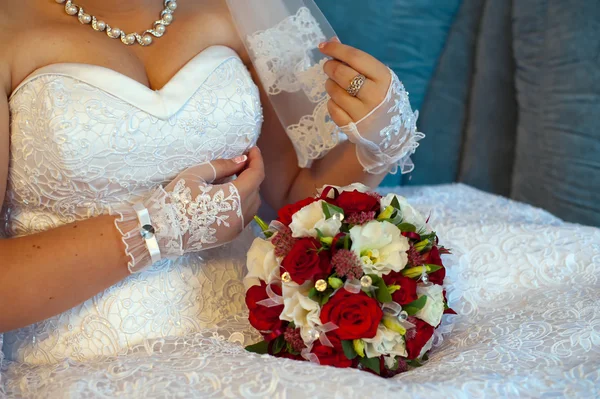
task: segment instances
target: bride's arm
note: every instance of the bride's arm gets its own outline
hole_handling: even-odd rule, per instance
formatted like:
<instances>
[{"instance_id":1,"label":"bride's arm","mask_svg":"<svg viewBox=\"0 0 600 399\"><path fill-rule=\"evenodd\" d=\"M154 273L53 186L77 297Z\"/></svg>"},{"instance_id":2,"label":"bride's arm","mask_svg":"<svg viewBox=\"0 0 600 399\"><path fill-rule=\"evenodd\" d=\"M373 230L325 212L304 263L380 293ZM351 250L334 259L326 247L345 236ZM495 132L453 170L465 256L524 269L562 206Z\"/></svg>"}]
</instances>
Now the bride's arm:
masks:
<instances>
[{"instance_id":1,"label":"bride's arm","mask_svg":"<svg viewBox=\"0 0 600 399\"><path fill-rule=\"evenodd\" d=\"M321 188L324 184L343 185L359 182L371 187L377 187L387 173L374 174L366 172L364 166L359 162L355 144L348 141L341 143L321 159L315 160L310 168L299 168L294 148L279 120L265 92L260 85L264 116L264 122L261 136L258 143L264 155L266 178L261 189L265 200L276 209L288 203L313 195L316 188ZM331 97L328 104L329 113L338 126L344 126L361 119L381 103L386 96L390 83L390 73L386 66L368 54L335 41L330 41L320 50L335 59L325 64L325 72L329 77L326 88ZM351 97L345 90L350 81L358 73L354 70L369 71L370 80L361 90L360 98ZM255 81L259 83L259 78L253 67L249 66Z\"/></svg>"}]
</instances>

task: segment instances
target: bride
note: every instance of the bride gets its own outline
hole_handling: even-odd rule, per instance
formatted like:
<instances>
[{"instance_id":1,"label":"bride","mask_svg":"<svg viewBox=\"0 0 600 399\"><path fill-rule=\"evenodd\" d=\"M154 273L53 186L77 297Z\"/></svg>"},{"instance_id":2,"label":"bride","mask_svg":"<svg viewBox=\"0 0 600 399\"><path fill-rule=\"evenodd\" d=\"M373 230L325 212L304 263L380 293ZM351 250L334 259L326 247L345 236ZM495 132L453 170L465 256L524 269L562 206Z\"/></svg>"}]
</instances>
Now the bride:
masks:
<instances>
[{"instance_id":1,"label":"bride","mask_svg":"<svg viewBox=\"0 0 600 399\"><path fill-rule=\"evenodd\" d=\"M330 30L316 8L300 7L302 1L288 1L289 14L286 20L285 4L271 0L274 23L270 31L252 27L250 2L230 1L232 15L225 1L82 0L82 4L30 0L3 4L0 12L4 27L0 72L5 94L1 101L0 189L5 240L0 240L0 305L0 331L5 332L3 349L6 359L27 364L50 364L67 360L87 361L102 355L123 355L149 340L184 335L215 327L244 310L244 259L252 234L244 229L259 209L261 195L272 208L310 196L325 183L343 185L358 181L375 188L389 171L411 168L408 159L420 137L406 95L394 74L378 60L325 34ZM401 102L396 122L376 107ZM276 60L290 65L268 66ZM298 60L306 64L298 71Z\"/></svg>"}]
</instances>

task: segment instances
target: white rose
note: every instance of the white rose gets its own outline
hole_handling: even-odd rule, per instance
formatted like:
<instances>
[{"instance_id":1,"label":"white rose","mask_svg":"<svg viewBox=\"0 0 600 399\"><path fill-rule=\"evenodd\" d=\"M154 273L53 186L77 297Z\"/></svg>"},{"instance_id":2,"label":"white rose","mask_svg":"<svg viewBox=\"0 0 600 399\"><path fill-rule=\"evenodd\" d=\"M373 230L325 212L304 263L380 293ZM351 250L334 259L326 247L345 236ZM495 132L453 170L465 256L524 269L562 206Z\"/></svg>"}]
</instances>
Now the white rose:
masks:
<instances>
[{"instance_id":1,"label":"white rose","mask_svg":"<svg viewBox=\"0 0 600 399\"><path fill-rule=\"evenodd\" d=\"M346 186L341 187L332 185L326 185L322 187L322 188L318 190L318 195L320 195L324 191L326 187L332 187L336 189L341 193L342 192L349 191L351 192L356 190L362 193L364 193L372 191L369 187L361 183L353 183L353 184ZM329 199L334 197L334 195L333 191L328 194Z\"/></svg>"},{"instance_id":2,"label":"white rose","mask_svg":"<svg viewBox=\"0 0 600 399\"><path fill-rule=\"evenodd\" d=\"M276 270L278 270L279 265L275 256L274 249L275 249L271 242L257 237L253 242L247 254L247 266L248 272L244 279L244 283L246 290L255 285L260 285L259 280L264 280L268 285L277 275Z\"/></svg>"},{"instance_id":3,"label":"white rose","mask_svg":"<svg viewBox=\"0 0 600 399\"><path fill-rule=\"evenodd\" d=\"M390 205L395 197L397 199L400 206L401 215L404 223L409 223L413 225L417 228L417 231L421 231L423 230L428 231L428 229L425 218L413 207L409 204L406 198L395 194L389 194L380 200L381 208L382 211Z\"/></svg>"},{"instance_id":4,"label":"white rose","mask_svg":"<svg viewBox=\"0 0 600 399\"><path fill-rule=\"evenodd\" d=\"M404 337L400 334L388 329L384 325L379 325L376 336L372 338L365 338L361 339L365 342L365 355L368 357L378 357L382 355L394 355L406 357L407 355L406 347Z\"/></svg>"},{"instance_id":5,"label":"white rose","mask_svg":"<svg viewBox=\"0 0 600 399\"><path fill-rule=\"evenodd\" d=\"M419 297L426 295L427 299L425 306L416 313L415 316L431 325L431 326L436 327L440 324L444 311L443 286L433 284L429 286L419 285L417 287L417 293Z\"/></svg>"},{"instance_id":6,"label":"white rose","mask_svg":"<svg viewBox=\"0 0 600 399\"><path fill-rule=\"evenodd\" d=\"M292 236L296 238L307 237L317 238L318 236L317 229L321 231L325 237L334 237L339 233L342 223L341 221L334 218L327 219L323 211L323 201L319 200L304 207L297 212L292 217L292 221L289 227L292 231Z\"/></svg>"},{"instance_id":7,"label":"white rose","mask_svg":"<svg viewBox=\"0 0 600 399\"><path fill-rule=\"evenodd\" d=\"M301 331L301 336L305 343L311 342L309 331L317 326L321 326L320 315L320 308L319 304L308 297L308 292L311 287L310 283L301 285L291 282L282 284L282 294L284 302L284 308L280 316L281 320L293 322Z\"/></svg>"},{"instance_id":8,"label":"white rose","mask_svg":"<svg viewBox=\"0 0 600 399\"><path fill-rule=\"evenodd\" d=\"M360 226L354 226L350 231L350 237L352 241L352 250L360 257L366 274L375 274L379 276L386 275L392 271L399 272L406 266L408 259L406 252L409 248L409 243L407 238L403 236L398 228L389 222L371 221L364 225Z\"/></svg>"}]
</instances>

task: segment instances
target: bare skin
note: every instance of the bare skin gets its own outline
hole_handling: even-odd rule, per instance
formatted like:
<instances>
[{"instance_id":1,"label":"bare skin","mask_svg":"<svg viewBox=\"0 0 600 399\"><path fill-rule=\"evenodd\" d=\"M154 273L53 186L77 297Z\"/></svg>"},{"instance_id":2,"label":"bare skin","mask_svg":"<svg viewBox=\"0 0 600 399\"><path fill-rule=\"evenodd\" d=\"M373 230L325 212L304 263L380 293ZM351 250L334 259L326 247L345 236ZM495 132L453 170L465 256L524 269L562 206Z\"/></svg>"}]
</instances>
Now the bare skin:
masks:
<instances>
[{"instance_id":1,"label":"bare skin","mask_svg":"<svg viewBox=\"0 0 600 399\"><path fill-rule=\"evenodd\" d=\"M58 63L85 63L109 68L153 89L160 89L191 59L203 50L213 45L225 45L235 50L250 69L254 79L258 81L241 41L236 32L224 1L212 0L180 2L176 14L176 22L169 26L167 34L149 47L126 46L80 25L76 18L67 16L59 5L47 0L24 0L19 2L1 2L0 7L0 25L4 27L0 34L0 86L4 91L0 96L0 207L5 194L9 162L9 132L8 96L27 76L40 67ZM127 260L119 235L110 216L100 216L32 235L0 241L0 332L13 330L66 311L118 282L128 275ZM356 158L353 143L343 143L308 169L298 169L295 152L266 97L265 92L261 92L265 120L257 149L250 152L247 163L237 164L231 160L216 160L215 166L221 176L240 174L235 183L242 197L245 220L250 220L258 207L258 189L269 205L275 208L311 195L324 184L344 185L358 181L370 186L377 186L384 176L366 174ZM385 66L367 54L337 43L328 43L321 51L344 62L330 61L324 69L331 79L326 86L333 99L328 106L332 117L340 126L359 119L379 103L385 94L389 80ZM162 9L162 0L80 0L87 11L127 31L143 31ZM358 70L370 78L360 98L349 98L342 88ZM338 172L343 164L344 175Z\"/></svg>"}]
</instances>

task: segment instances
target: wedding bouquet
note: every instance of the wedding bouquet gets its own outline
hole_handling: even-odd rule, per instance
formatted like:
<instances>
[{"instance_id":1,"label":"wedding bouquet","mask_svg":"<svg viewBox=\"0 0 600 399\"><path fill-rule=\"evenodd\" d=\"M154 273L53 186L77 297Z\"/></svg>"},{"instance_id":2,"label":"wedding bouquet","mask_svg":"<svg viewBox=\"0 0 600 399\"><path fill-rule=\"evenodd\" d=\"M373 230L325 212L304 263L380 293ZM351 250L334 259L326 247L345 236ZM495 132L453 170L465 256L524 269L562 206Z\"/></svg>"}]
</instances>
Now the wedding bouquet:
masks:
<instances>
[{"instance_id":1,"label":"wedding bouquet","mask_svg":"<svg viewBox=\"0 0 600 399\"><path fill-rule=\"evenodd\" d=\"M264 341L247 347L249 351L339 367L351 367L369 370L384 377L389 377L421 365L432 345L434 330L439 326L444 313L454 313L447 305L443 283L445 271L440 255L450 252L439 245L437 235L428 227L427 222L403 197L393 194L382 197L359 183L344 187L326 186L314 197L283 207L278 213L278 219L268 226L260 219L256 219L266 238L257 238L249 250L247 259L248 275L243 279L247 289L246 298L250 324L264 336Z\"/></svg>"}]
</instances>

